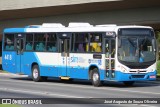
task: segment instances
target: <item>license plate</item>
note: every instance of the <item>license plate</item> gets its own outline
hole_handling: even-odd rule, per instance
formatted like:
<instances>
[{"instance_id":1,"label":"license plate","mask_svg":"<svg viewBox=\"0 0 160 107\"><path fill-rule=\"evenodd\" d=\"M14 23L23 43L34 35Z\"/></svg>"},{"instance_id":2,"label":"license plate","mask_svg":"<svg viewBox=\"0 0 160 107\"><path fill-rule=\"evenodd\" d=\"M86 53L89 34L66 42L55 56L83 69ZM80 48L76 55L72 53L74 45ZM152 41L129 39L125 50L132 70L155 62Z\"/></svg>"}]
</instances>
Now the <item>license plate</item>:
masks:
<instances>
[{"instance_id":1,"label":"license plate","mask_svg":"<svg viewBox=\"0 0 160 107\"><path fill-rule=\"evenodd\" d=\"M157 76L154 75L150 76L150 78L157 78L155 77Z\"/></svg>"}]
</instances>

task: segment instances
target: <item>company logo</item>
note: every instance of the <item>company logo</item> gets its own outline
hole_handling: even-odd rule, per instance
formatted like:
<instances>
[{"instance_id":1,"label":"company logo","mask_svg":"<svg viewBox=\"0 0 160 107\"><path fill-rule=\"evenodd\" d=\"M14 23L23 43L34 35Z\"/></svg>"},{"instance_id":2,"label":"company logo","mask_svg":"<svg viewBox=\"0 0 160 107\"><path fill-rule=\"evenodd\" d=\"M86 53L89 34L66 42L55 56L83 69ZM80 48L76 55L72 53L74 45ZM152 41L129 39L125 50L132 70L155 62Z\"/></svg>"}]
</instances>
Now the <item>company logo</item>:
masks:
<instances>
[{"instance_id":1,"label":"company logo","mask_svg":"<svg viewBox=\"0 0 160 107\"><path fill-rule=\"evenodd\" d=\"M91 64L95 64L102 65L102 61L101 60L93 59L88 59L88 63Z\"/></svg>"},{"instance_id":2,"label":"company logo","mask_svg":"<svg viewBox=\"0 0 160 107\"><path fill-rule=\"evenodd\" d=\"M11 99L2 99L2 104L11 104Z\"/></svg>"},{"instance_id":3,"label":"company logo","mask_svg":"<svg viewBox=\"0 0 160 107\"><path fill-rule=\"evenodd\" d=\"M140 70L137 70L138 75L140 72Z\"/></svg>"}]
</instances>

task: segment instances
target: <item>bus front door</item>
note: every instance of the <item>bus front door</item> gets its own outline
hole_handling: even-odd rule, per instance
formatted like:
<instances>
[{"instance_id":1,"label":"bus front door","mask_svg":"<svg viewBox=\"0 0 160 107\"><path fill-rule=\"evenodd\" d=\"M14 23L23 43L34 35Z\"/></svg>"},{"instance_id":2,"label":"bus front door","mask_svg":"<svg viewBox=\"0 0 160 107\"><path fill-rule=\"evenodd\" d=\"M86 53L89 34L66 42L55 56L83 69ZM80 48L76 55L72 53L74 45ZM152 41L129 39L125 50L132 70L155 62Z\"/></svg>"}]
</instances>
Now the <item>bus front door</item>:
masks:
<instances>
[{"instance_id":1,"label":"bus front door","mask_svg":"<svg viewBox=\"0 0 160 107\"><path fill-rule=\"evenodd\" d=\"M60 63L59 76L62 77L69 77L70 75L70 70L68 69L69 67L70 60L69 56L70 44L70 38L62 38L62 40L61 38L59 42L60 44L60 48L59 46L60 50L60 54L61 52L60 59Z\"/></svg>"},{"instance_id":2,"label":"bus front door","mask_svg":"<svg viewBox=\"0 0 160 107\"><path fill-rule=\"evenodd\" d=\"M106 38L105 41L105 56L106 64L105 62L106 66L106 79L110 79L108 80L116 78L115 77L115 38Z\"/></svg>"},{"instance_id":3,"label":"bus front door","mask_svg":"<svg viewBox=\"0 0 160 107\"><path fill-rule=\"evenodd\" d=\"M15 42L16 52L16 72L20 74L21 74L23 70L23 65L22 67L23 63L22 58L24 47L24 35L22 34L17 34L16 37L15 41L16 43Z\"/></svg>"}]
</instances>

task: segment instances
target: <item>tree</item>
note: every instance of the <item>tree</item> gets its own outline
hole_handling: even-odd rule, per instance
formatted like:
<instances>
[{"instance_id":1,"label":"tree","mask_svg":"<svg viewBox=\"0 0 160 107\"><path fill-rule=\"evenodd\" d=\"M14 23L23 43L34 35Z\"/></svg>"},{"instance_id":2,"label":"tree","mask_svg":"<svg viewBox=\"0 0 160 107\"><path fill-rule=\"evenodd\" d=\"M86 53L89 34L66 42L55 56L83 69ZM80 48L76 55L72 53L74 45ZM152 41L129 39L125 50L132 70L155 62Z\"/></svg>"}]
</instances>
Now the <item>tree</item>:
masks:
<instances>
[{"instance_id":1,"label":"tree","mask_svg":"<svg viewBox=\"0 0 160 107\"><path fill-rule=\"evenodd\" d=\"M160 51L159 53L160 45L160 31L156 31L157 44L158 49L157 52L158 50L159 60L160 58Z\"/></svg>"}]
</instances>

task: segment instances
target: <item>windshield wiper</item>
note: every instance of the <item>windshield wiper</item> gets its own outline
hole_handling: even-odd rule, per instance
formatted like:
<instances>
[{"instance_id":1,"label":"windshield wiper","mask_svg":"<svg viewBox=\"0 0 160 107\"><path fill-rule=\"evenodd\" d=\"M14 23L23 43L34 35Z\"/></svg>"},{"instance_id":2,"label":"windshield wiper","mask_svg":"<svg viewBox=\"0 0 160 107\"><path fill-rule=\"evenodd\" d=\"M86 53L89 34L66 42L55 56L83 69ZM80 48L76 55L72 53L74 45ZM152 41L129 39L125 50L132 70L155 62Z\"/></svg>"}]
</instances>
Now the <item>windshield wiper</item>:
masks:
<instances>
[{"instance_id":1,"label":"windshield wiper","mask_svg":"<svg viewBox=\"0 0 160 107\"><path fill-rule=\"evenodd\" d=\"M134 45L134 43L129 39L131 38L127 38L131 45L136 48Z\"/></svg>"}]
</instances>

